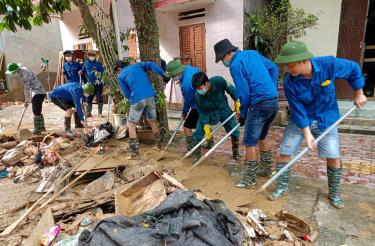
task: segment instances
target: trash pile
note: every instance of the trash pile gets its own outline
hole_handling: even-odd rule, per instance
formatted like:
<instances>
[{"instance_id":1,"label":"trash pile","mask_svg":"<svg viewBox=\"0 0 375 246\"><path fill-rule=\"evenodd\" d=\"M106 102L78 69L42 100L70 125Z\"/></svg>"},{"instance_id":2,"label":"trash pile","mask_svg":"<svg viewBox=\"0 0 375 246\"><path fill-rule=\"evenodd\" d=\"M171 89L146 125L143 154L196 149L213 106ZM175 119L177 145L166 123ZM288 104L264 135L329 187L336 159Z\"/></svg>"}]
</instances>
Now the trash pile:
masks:
<instances>
[{"instance_id":1,"label":"trash pile","mask_svg":"<svg viewBox=\"0 0 375 246\"><path fill-rule=\"evenodd\" d=\"M93 128L89 133L82 136L82 140L85 142L85 146L90 147L95 147L104 142L111 139L115 132L115 128L113 126L110 122L106 122L106 123L100 125Z\"/></svg>"}]
</instances>

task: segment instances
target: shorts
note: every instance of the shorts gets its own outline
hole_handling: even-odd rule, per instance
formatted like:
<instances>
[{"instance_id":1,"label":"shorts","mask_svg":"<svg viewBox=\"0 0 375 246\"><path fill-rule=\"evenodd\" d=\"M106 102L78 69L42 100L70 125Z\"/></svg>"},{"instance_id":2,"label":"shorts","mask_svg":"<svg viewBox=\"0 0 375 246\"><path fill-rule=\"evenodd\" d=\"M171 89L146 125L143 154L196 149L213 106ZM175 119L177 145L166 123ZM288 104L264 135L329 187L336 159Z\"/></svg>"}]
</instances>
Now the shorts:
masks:
<instances>
[{"instance_id":1,"label":"shorts","mask_svg":"<svg viewBox=\"0 0 375 246\"><path fill-rule=\"evenodd\" d=\"M51 99L52 102L59 107L65 111L66 111L71 108L74 108L75 106L73 101L65 99L60 97L56 97L52 96Z\"/></svg>"},{"instance_id":2,"label":"shorts","mask_svg":"<svg viewBox=\"0 0 375 246\"><path fill-rule=\"evenodd\" d=\"M280 149L280 155L293 156L297 155L301 144L304 139L304 135L301 129L297 127L295 123L291 121L289 121L287 126L284 132ZM333 128L325 137L318 142L319 155L323 158L338 159L340 156L339 139L338 132L337 128ZM313 121L310 127L312 133L315 138L318 138L324 131L320 130L316 121Z\"/></svg>"},{"instance_id":3,"label":"shorts","mask_svg":"<svg viewBox=\"0 0 375 246\"><path fill-rule=\"evenodd\" d=\"M195 129L197 127L198 117L199 119L199 114L197 110L198 109L191 109L190 112L189 112L184 124L184 127L190 129Z\"/></svg>"},{"instance_id":4,"label":"shorts","mask_svg":"<svg viewBox=\"0 0 375 246\"><path fill-rule=\"evenodd\" d=\"M249 106L245 124L244 137L243 142L245 146L253 147L257 145L258 140L264 140L266 137L271 126L272 122L276 116L278 111L278 102L277 98L275 99L265 100L257 103L257 104Z\"/></svg>"},{"instance_id":5,"label":"shorts","mask_svg":"<svg viewBox=\"0 0 375 246\"><path fill-rule=\"evenodd\" d=\"M130 106L129 117L129 121L135 123L139 122L140 119L143 113L144 112L145 112L147 120L150 121L155 121L156 119L156 108L155 99L154 97L150 97L142 100Z\"/></svg>"}]
</instances>

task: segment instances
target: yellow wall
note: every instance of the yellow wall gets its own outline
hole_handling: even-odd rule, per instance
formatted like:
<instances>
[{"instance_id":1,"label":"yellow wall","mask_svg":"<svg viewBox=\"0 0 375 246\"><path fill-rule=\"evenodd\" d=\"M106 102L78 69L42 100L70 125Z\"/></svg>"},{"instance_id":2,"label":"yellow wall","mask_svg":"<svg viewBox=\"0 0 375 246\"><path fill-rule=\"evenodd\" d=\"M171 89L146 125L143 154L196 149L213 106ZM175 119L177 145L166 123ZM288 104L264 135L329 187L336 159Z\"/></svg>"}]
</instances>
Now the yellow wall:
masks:
<instances>
[{"instance_id":1,"label":"yellow wall","mask_svg":"<svg viewBox=\"0 0 375 246\"><path fill-rule=\"evenodd\" d=\"M338 39L340 18L341 8L341 4L342 0L289 0L294 8L304 9L308 13L314 14L318 16L318 25L313 29L308 29L306 36L300 39L300 40L305 42L309 49L313 54L317 56L328 55L332 55L336 56L337 50Z\"/></svg>"}]
</instances>

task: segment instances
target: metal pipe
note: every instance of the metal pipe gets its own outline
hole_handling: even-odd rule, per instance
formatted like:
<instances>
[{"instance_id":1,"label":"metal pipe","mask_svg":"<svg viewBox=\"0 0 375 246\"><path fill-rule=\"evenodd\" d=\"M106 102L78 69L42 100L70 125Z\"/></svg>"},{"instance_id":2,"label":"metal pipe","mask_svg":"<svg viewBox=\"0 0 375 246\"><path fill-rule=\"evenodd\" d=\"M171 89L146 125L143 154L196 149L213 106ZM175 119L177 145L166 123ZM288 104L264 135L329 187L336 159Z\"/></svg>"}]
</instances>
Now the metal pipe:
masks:
<instances>
[{"instance_id":1,"label":"metal pipe","mask_svg":"<svg viewBox=\"0 0 375 246\"><path fill-rule=\"evenodd\" d=\"M165 148L164 151L166 151L171 144L174 138L181 126L185 121L186 120L181 120L177 127L168 143Z\"/></svg>"},{"instance_id":2,"label":"metal pipe","mask_svg":"<svg viewBox=\"0 0 375 246\"><path fill-rule=\"evenodd\" d=\"M188 171L189 172L190 172L197 166L205 160L217 147L221 144L236 130L240 127L240 124L237 124L234 128L225 135L217 144L208 151L205 155L201 157L201 159L192 166Z\"/></svg>"},{"instance_id":3,"label":"metal pipe","mask_svg":"<svg viewBox=\"0 0 375 246\"><path fill-rule=\"evenodd\" d=\"M189 156L199 147L206 141L206 138L203 138L196 146L182 157L179 161L181 161L188 157ZM234 112L233 111L232 115L231 115L224 121L212 131L211 135L212 135L218 130L233 117L235 117L233 116L237 114Z\"/></svg>"},{"instance_id":4,"label":"metal pipe","mask_svg":"<svg viewBox=\"0 0 375 246\"><path fill-rule=\"evenodd\" d=\"M270 179L258 189L255 193L256 194L260 193L273 183L277 178L293 165L294 165L297 160L298 160L306 153L310 150L309 147L306 147L286 165ZM323 138L334 128L338 125L348 116L358 107L354 106L338 120L332 125L328 128L316 139L315 138L314 144L316 144Z\"/></svg>"}]
</instances>

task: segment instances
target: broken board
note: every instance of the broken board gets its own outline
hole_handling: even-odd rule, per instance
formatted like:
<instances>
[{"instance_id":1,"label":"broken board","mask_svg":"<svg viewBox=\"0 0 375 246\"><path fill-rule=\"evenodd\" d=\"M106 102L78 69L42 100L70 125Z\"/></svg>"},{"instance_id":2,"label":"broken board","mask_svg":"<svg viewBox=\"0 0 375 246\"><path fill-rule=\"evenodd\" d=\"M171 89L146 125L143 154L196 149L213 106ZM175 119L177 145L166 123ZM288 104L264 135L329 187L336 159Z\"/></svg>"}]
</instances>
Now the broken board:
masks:
<instances>
[{"instance_id":1,"label":"broken board","mask_svg":"<svg viewBox=\"0 0 375 246\"><path fill-rule=\"evenodd\" d=\"M119 166L123 164L123 162L116 158L112 157L107 158L100 155L93 154L75 171L78 173L83 172L91 168L93 169L89 172L91 173L96 172L103 172L108 170L112 170ZM96 165L96 164L101 162L101 164L93 168L92 167Z\"/></svg>"},{"instance_id":2,"label":"broken board","mask_svg":"<svg viewBox=\"0 0 375 246\"><path fill-rule=\"evenodd\" d=\"M164 185L162 179L156 172L152 172L137 181L131 186L125 189L120 192L116 193L115 198L116 214L131 216L137 215L143 212L154 208L160 204L166 197L166 193Z\"/></svg>"},{"instance_id":3,"label":"broken board","mask_svg":"<svg viewBox=\"0 0 375 246\"><path fill-rule=\"evenodd\" d=\"M41 235L43 235L44 232L48 230L53 226L54 226L54 220L50 207L48 207L44 213L29 237L26 241L24 245L27 246L36 246L40 245L39 243L39 239Z\"/></svg>"}]
</instances>

